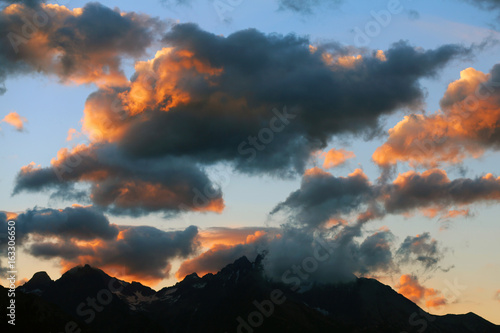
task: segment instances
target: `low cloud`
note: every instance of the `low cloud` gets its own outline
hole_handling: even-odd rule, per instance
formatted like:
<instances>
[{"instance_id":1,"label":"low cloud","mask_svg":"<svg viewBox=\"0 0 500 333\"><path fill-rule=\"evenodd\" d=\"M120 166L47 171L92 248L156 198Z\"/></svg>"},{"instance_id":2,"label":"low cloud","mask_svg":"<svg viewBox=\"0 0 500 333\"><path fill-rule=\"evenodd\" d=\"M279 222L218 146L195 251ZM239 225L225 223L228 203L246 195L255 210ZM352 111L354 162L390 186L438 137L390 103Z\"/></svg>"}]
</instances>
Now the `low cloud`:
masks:
<instances>
[{"instance_id":1,"label":"low cloud","mask_svg":"<svg viewBox=\"0 0 500 333\"><path fill-rule=\"evenodd\" d=\"M247 234L246 238L243 242L235 244L220 243L218 242L210 247L210 249L202 253L197 257L184 261L175 275L179 280L183 279L186 275L196 272L198 275L202 276L208 273L215 273L230 263L243 256L245 256L251 260L255 259L259 253L265 251L268 242L271 236L266 231L256 231L252 234ZM226 236L221 235L221 240L226 241ZM248 233L247 228L240 231ZM231 243L235 242L235 240L230 240ZM233 229L234 234L237 229ZM203 240L203 236L200 238Z\"/></svg>"},{"instance_id":2,"label":"low cloud","mask_svg":"<svg viewBox=\"0 0 500 333\"><path fill-rule=\"evenodd\" d=\"M396 253L400 261L405 262L412 262L420 264L427 270L436 268L439 263L444 256L443 250L439 248L437 240L431 237L430 233L426 232L419 235L406 237L404 241L399 248Z\"/></svg>"},{"instance_id":3,"label":"low cloud","mask_svg":"<svg viewBox=\"0 0 500 333\"><path fill-rule=\"evenodd\" d=\"M53 237L58 237L64 239L78 239L87 241L99 239L110 239L115 238L118 234L118 226L110 223L104 215L96 209L92 207L70 207L63 209L43 209L39 208L31 209L19 214L15 214L4 212L0 212L0 224L4 230L7 230L7 222L11 220L16 221L17 241L20 245L31 235L35 235L48 238Z\"/></svg>"},{"instance_id":4,"label":"low cloud","mask_svg":"<svg viewBox=\"0 0 500 333\"><path fill-rule=\"evenodd\" d=\"M168 214L185 211L214 212L221 212L224 207L221 190L208 178L205 172L190 160L178 158L168 158L149 160L131 160L117 150L115 146L108 144L101 145L79 146L70 151L66 149L61 150L57 159L53 159L51 167L44 168L31 164L22 168L17 178L14 194L24 191L36 192L46 190L57 190L57 196L66 199L73 199L74 191L73 185L79 182L91 183L87 195L94 204L107 210L113 214L138 216L153 212L162 212Z\"/></svg>"},{"instance_id":5,"label":"low cloud","mask_svg":"<svg viewBox=\"0 0 500 333\"><path fill-rule=\"evenodd\" d=\"M306 258L319 254L327 257L314 272L309 272L308 282L315 281L329 283L337 281L347 281L353 279L355 274L362 275L397 271L393 258L392 248L393 236L391 232L385 229L366 234L361 231L362 223L351 226L343 226L316 236L312 230L306 230L293 227L286 227L264 231L258 231L247 236L246 240L235 244L214 244L209 249L198 256L183 262L176 275L179 279L191 273L196 272L201 275L216 272L229 263L244 255L253 260L259 254L264 254L263 266L266 275L275 280L282 281L284 274L295 266L299 267Z\"/></svg>"},{"instance_id":6,"label":"low cloud","mask_svg":"<svg viewBox=\"0 0 500 333\"><path fill-rule=\"evenodd\" d=\"M199 245L197 227L191 226L182 231L163 231L153 227L145 226L120 226L110 223L106 217L93 207L71 207L60 210L48 209L34 209L20 214L15 218L18 244L24 247L28 253L38 258L48 259L59 258L64 270L79 264L89 264L104 269L109 273L119 277L156 283L169 276L172 261L179 258L186 258L197 252ZM6 228L7 214L0 212L0 224Z\"/></svg>"},{"instance_id":7,"label":"low cloud","mask_svg":"<svg viewBox=\"0 0 500 333\"><path fill-rule=\"evenodd\" d=\"M431 308L442 306L447 304L446 300L440 291L431 288L427 288L421 285L416 277L409 275L402 275L399 282L396 286L398 292L415 303L421 305L425 304L426 307Z\"/></svg>"}]
</instances>

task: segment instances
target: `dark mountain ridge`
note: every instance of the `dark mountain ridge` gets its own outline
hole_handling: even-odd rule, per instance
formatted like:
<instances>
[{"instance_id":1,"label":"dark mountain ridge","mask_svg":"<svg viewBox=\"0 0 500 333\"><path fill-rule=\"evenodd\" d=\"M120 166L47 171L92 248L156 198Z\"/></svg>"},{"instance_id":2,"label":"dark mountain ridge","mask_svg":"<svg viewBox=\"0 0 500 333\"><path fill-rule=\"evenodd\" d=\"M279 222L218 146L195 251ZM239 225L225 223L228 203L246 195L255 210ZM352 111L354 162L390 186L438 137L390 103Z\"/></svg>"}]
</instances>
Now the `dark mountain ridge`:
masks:
<instances>
[{"instance_id":1,"label":"dark mountain ridge","mask_svg":"<svg viewBox=\"0 0 500 333\"><path fill-rule=\"evenodd\" d=\"M86 265L74 267L54 282L44 272L36 273L31 280L17 289L19 297L27 306L35 309L25 316L18 310L19 320L23 319L25 327L41 332L67 332L68 324L73 332L237 332L243 333L264 332L449 332L457 333L500 332L500 326L495 325L474 314L436 316L429 314L391 288L373 279L360 278L348 283L330 284L311 284L294 292L290 285L265 279L260 263L261 256L254 263L243 257L216 273L200 277L194 273L175 285L156 291L137 282L130 283L113 278L101 270ZM1 307L7 302L5 291L0 298Z\"/></svg>"}]
</instances>

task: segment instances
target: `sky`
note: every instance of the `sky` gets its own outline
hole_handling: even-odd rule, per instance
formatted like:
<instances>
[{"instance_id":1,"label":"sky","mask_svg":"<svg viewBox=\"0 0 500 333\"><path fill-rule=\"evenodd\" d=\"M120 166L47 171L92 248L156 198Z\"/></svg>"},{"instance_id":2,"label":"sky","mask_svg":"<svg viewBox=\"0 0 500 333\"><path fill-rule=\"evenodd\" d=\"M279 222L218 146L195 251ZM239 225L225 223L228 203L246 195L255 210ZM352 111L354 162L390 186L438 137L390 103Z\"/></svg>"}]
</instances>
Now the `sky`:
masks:
<instances>
[{"instance_id":1,"label":"sky","mask_svg":"<svg viewBox=\"0 0 500 333\"><path fill-rule=\"evenodd\" d=\"M333 255L311 272L307 282L331 283L361 276L379 279L434 314L473 312L500 325L499 204L500 121L499 4L495 0L389 1L204 0L124 1L4 1L0 1L0 227L4 236L10 219L16 221L18 283L44 269L54 280L74 265L90 263L121 279L140 281L157 289L173 284L188 274L215 272L244 255L252 259L265 250L264 270L270 279L283 280L283 273L310 256L318 238L335 249ZM0 238L0 273L5 284L6 238Z\"/></svg>"}]
</instances>

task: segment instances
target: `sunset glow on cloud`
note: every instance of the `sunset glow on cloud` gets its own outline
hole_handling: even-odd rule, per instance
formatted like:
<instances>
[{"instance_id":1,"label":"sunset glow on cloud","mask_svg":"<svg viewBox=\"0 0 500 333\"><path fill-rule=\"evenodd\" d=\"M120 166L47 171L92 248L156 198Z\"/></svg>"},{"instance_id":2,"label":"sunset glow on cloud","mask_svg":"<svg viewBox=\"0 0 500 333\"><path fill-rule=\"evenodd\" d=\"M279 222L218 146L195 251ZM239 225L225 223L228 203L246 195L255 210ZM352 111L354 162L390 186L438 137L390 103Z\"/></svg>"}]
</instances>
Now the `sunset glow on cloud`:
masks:
<instances>
[{"instance_id":1,"label":"sunset glow on cloud","mask_svg":"<svg viewBox=\"0 0 500 333\"><path fill-rule=\"evenodd\" d=\"M498 278L500 175L498 168L500 145L500 64L498 58L500 33L493 28L500 18L498 1L489 0L401 3L397 10L386 3L355 4L345 1L290 1L230 2L223 12L216 2L203 0L136 2L127 0L112 8L98 2L62 4L38 0L0 0L0 94L1 186L0 228L6 229L15 222L18 257L22 257L21 280L44 268L55 278L75 266L88 264L126 281L138 281L161 288L171 285L191 274L214 274L245 255L268 283L283 284L286 276L300 277L300 292L323 285L377 279L432 314L474 312L500 325ZM8 239L0 236L0 278L5 286ZM466 288L452 300L449 283L457 278ZM306 264L323 254L310 272Z\"/></svg>"},{"instance_id":2,"label":"sunset glow on cloud","mask_svg":"<svg viewBox=\"0 0 500 333\"><path fill-rule=\"evenodd\" d=\"M324 158L323 168L327 169L336 167L343 164L349 159L355 158L355 154L353 152L342 149L337 150L335 149L331 149L324 155L325 159Z\"/></svg>"},{"instance_id":3,"label":"sunset glow on cloud","mask_svg":"<svg viewBox=\"0 0 500 333\"><path fill-rule=\"evenodd\" d=\"M419 283L417 279L409 275L401 275L399 283L397 286L399 294L400 293L409 299L416 303L423 303L426 307L430 308L442 306L446 304L446 299L442 296L440 292L434 289L430 288L426 288Z\"/></svg>"},{"instance_id":4,"label":"sunset glow on cloud","mask_svg":"<svg viewBox=\"0 0 500 333\"><path fill-rule=\"evenodd\" d=\"M3 118L0 122L0 123L3 122L8 124L14 127L17 131L22 132L24 129L24 125L27 121L27 119L23 117L22 117L16 112L11 112Z\"/></svg>"},{"instance_id":5,"label":"sunset glow on cloud","mask_svg":"<svg viewBox=\"0 0 500 333\"><path fill-rule=\"evenodd\" d=\"M500 106L499 102L500 90L500 68L496 65L488 75L473 68L464 69L460 74L460 79L450 83L441 101L442 110L431 115L415 114L407 116L393 128L389 130L389 139L374 152L373 158L376 163L382 166L389 166L401 162L407 162L414 166L436 167L444 163L453 164L461 162L467 158L477 158L482 156L487 149L497 149L498 143L497 139L498 135L497 123L500 119Z\"/></svg>"}]
</instances>

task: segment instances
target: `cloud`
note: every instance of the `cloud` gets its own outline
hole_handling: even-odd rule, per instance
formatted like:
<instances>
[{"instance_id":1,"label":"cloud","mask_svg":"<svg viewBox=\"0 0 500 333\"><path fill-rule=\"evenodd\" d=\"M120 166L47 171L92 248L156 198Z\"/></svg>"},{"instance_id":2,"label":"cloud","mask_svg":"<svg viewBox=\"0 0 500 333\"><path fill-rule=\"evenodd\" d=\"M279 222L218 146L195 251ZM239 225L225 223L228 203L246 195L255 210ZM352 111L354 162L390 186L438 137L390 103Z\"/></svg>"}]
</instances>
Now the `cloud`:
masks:
<instances>
[{"instance_id":1,"label":"cloud","mask_svg":"<svg viewBox=\"0 0 500 333\"><path fill-rule=\"evenodd\" d=\"M495 293L494 298L494 299L500 301L500 290L499 290Z\"/></svg>"},{"instance_id":2,"label":"cloud","mask_svg":"<svg viewBox=\"0 0 500 333\"><path fill-rule=\"evenodd\" d=\"M191 226L181 231L163 231L153 227L145 226L119 226L111 223L103 214L93 207L69 207L61 210L47 209L35 209L24 212L15 217L16 227L17 243L25 248L27 252L36 257L45 259L60 258L64 269L68 269L77 264L88 264L102 268L117 276L156 283L169 276L171 268L171 261L178 258L185 258L196 253L199 246L197 227ZM0 224L6 229L7 214L0 212Z\"/></svg>"},{"instance_id":3,"label":"cloud","mask_svg":"<svg viewBox=\"0 0 500 333\"><path fill-rule=\"evenodd\" d=\"M33 1L22 2L10 0L13 4L4 8L0 13L0 34L5 37L0 42L0 84L9 76L26 73L37 72L57 76L61 81L80 84L93 83L100 85L122 85L128 82L120 66L123 57L135 58L144 55L147 48L151 46L165 26L160 20L132 12L128 13L110 9L98 3L90 3L81 8L71 10L63 6L40 3Z\"/></svg>"},{"instance_id":4,"label":"cloud","mask_svg":"<svg viewBox=\"0 0 500 333\"><path fill-rule=\"evenodd\" d=\"M230 263L243 256L250 258L252 260L256 258L258 254L265 251L267 243L272 236L265 231L259 230L251 234L248 229L234 229L230 230L221 230L223 234L219 236L221 240L226 241L228 231L232 234L242 232L247 234L246 239L240 243L232 244L235 240L231 240L230 244L218 242L214 244L206 251L194 258L184 261L176 273L176 277L180 280L186 276L194 272L201 276L210 273L215 273ZM204 241L204 235L199 240ZM214 235L214 229L210 232Z\"/></svg>"},{"instance_id":5,"label":"cloud","mask_svg":"<svg viewBox=\"0 0 500 333\"><path fill-rule=\"evenodd\" d=\"M126 93L125 108L131 109L138 121L131 124L126 132L116 131L122 148L137 156L194 155L206 164L221 161L231 161L239 171L249 173L268 173L279 175L302 172L312 152L325 147L329 139L335 135L372 133L378 129L380 116L405 107L416 107L424 96L418 82L419 78L434 76L441 64L470 53L468 49L451 44L429 51L418 50L405 43L398 43L385 52L385 61L373 54L366 54L356 66L344 66L327 59L343 56L350 51L337 45L335 49L318 47L317 51L311 53L309 40L292 35L266 35L255 30L245 30L223 37L206 32L191 24L178 24L166 35L165 41L174 49L159 53L151 65L137 71L137 83L145 82L154 87L149 95L162 96L166 90L167 95L154 103L155 99L138 100L129 98L134 94ZM154 79L154 68L177 67L187 62L186 68L167 79ZM282 109L286 105L288 117ZM111 114L103 112L99 118ZM172 80L178 77L182 77L182 81ZM198 135L193 139L192 132Z\"/></svg>"},{"instance_id":6,"label":"cloud","mask_svg":"<svg viewBox=\"0 0 500 333\"><path fill-rule=\"evenodd\" d=\"M280 203L271 211L271 215L281 212L287 212L293 221L300 224L316 227L321 225L327 222L331 219L339 218L352 212L358 210L374 196L372 193L372 187L367 177L361 169L357 169L346 177L337 177L316 167L307 171L302 178L300 189L290 194L286 200Z\"/></svg>"},{"instance_id":7,"label":"cloud","mask_svg":"<svg viewBox=\"0 0 500 333\"><path fill-rule=\"evenodd\" d=\"M438 307L447 304L447 302L440 291L431 288L427 288L421 285L416 277L409 275L404 274L400 278L399 284L396 287L398 292L415 303L418 304L425 304L425 306L429 308Z\"/></svg>"},{"instance_id":8,"label":"cloud","mask_svg":"<svg viewBox=\"0 0 500 333\"><path fill-rule=\"evenodd\" d=\"M140 160L130 159L110 144L78 146L71 151L64 149L59 152L57 159L53 159L50 167L42 168L33 163L22 168L17 177L14 194L24 191L39 191L57 189L57 196L71 200L74 193L73 185L79 182L91 183L87 196L96 206L105 208L113 214L138 216L153 212L163 212L167 214L184 211L221 212L224 207L221 191L208 177L204 171L189 159L171 158Z\"/></svg>"},{"instance_id":9,"label":"cloud","mask_svg":"<svg viewBox=\"0 0 500 333\"><path fill-rule=\"evenodd\" d=\"M16 112L12 112L8 114L0 121L0 123L3 122L8 124L16 128L16 130L20 132L24 131L24 125L27 121L27 119L23 117L22 117Z\"/></svg>"},{"instance_id":10,"label":"cloud","mask_svg":"<svg viewBox=\"0 0 500 333\"><path fill-rule=\"evenodd\" d=\"M115 142L129 154L140 157L156 157L169 155L195 156L201 163L230 162L241 172L283 175L302 173L312 152L325 147L329 139L335 135L373 132L379 129L379 117L405 107L416 107L422 101L423 93L418 83L419 78L434 76L440 66L455 58L469 54L471 50L451 44L431 51L418 50L405 43L397 43L385 53L386 60L367 53L356 66L347 67L325 60L325 53L334 58L350 51L337 45L336 49L319 47L316 52L310 52L309 40L292 35L266 35L253 29L236 32L226 37L217 36L202 30L192 24L177 24L163 39L170 47L158 52L153 60L137 63L133 81L127 90L101 91L91 96L88 101L83 122L85 130L92 135ZM131 116L121 121L111 104L118 99L116 104Z\"/></svg>"},{"instance_id":11,"label":"cloud","mask_svg":"<svg viewBox=\"0 0 500 333\"><path fill-rule=\"evenodd\" d=\"M407 14L409 19L413 21L416 20L420 19L420 13L416 10L410 9L412 10L409 10Z\"/></svg>"},{"instance_id":12,"label":"cloud","mask_svg":"<svg viewBox=\"0 0 500 333\"><path fill-rule=\"evenodd\" d=\"M286 10L291 11L296 13L307 14L312 14L315 9L320 6L324 4L332 5L337 5L343 2L343 0L331 0L327 1L321 0L276 0L280 10ZM191 5L195 0L159 0L164 4L168 6L185 5Z\"/></svg>"},{"instance_id":13,"label":"cloud","mask_svg":"<svg viewBox=\"0 0 500 333\"><path fill-rule=\"evenodd\" d=\"M90 95L85 106L82 130L93 142L71 149L61 149L49 167L25 166L17 176L14 194L26 191L54 190L57 197L74 199L74 185L81 183L89 184L88 198L97 206L106 207L114 214L142 215L152 212L171 214L189 210L221 212L224 207L221 190L207 176L205 169L217 163L227 164L242 173L290 177L302 173L313 153L325 147L332 136L375 133L380 127L379 118L401 108L414 108L421 104L424 94L418 82L420 78L435 76L440 67L453 59L469 55L472 50L456 45L447 45L427 51L399 42L383 53L366 53L347 64L343 59L355 50L331 43L311 49L309 39L290 35L267 35L252 29L240 31L224 37L209 33L192 24L177 24L165 35L164 41L168 46L157 52L153 60L136 62L136 72L127 84L115 86L111 84ZM98 5L89 5L72 14L57 6L72 19L66 19L85 28L90 38L99 32L99 24L91 29L85 13L104 18L120 14ZM144 48L129 46L125 41L136 40L122 31L108 37L120 46L113 54L140 54ZM99 51L112 42L100 34L89 49ZM131 14L122 14L118 21L134 31L151 32L122 22ZM132 20L139 22L150 21L142 16ZM147 38L144 46L151 44Z\"/></svg>"},{"instance_id":14,"label":"cloud","mask_svg":"<svg viewBox=\"0 0 500 333\"><path fill-rule=\"evenodd\" d=\"M438 169L432 169L421 173L410 171L399 175L392 184L382 187L382 191L384 198L384 206L386 211L392 213L402 213L425 209L435 209L439 212L443 212L448 213L448 208L456 206L463 207L471 204L480 202L489 203L498 201L500 198L500 178L496 177L491 174L487 174L481 177L477 177L473 179L467 178L459 178L454 180L450 180L445 171Z\"/></svg>"},{"instance_id":15,"label":"cloud","mask_svg":"<svg viewBox=\"0 0 500 333\"><path fill-rule=\"evenodd\" d=\"M489 10L496 10L500 8L500 2L497 0L465 0L465 1L478 7L482 9Z\"/></svg>"},{"instance_id":16,"label":"cloud","mask_svg":"<svg viewBox=\"0 0 500 333\"><path fill-rule=\"evenodd\" d=\"M401 262L415 262L420 264L427 270L436 268L441 259L444 257L443 251L439 248L437 240L433 239L430 234L430 233L426 232L415 237L407 236L397 251L396 254Z\"/></svg>"},{"instance_id":17,"label":"cloud","mask_svg":"<svg viewBox=\"0 0 500 333\"><path fill-rule=\"evenodd\" d=\"M210 248L214 245L234 245L242 243L249 242L259 235L269 233L276 233L279 229L268 227L242 227L238 228L218 227L211 227L199 231L199 240L204 248Z\"/></svg>"},{"instance_id":18,"label":"cloud","mask_svg":"<svg viewBox=\"0 0 500 333\"><path fill-rule=\"evenodd\" d=\"M288 10L294 12L305 14L309 14L313 13L314 9L324 4L332 5L332 4L336 5L341 4L344 0L323 1L325 0L278 0L279 8L282 10Z\"/></svg>"},{"instance_id":19,"label":"cloud","mask_svg":"<svg viewBox=\"0 0 500 333\"><path fill-rule=\"evenodd\" d=\"M11 220L16 220L17 242L22 243L27 239L29 235L35 235L48 238L53 237L58 237L64 239L78 239L82 240L111 239L118 235L118 225L110 224L107 218L100 212L96 209L92 207L69 207L64 209L45 209L35 208L19 214L13 214L4 212L0 212L0 224L4 230L7 230L7 222Z\"/></svg>"},{"instance_id":20,"label":"cloud","mask_svg":"<svg viewBox=\"0 0 500 333\"><path fill-rule=\"evenodd\" d=\"M25 5L29 7L35 7L41 3L46 2L42 0L0 0L0 4L4 3L9 5L12 4L21 4Z\"/></svg>"},{"instance_id":21,"label":"cloud","mask_svg":"<svg viewBox=\"0 0 500 333\"><path fill-rule=\"evenodd\" d=\"M452 218L468 214L468 206L478 203L492 203L500 200L500 177L496 177L490 174L474 178L461 178L450 180L444 170L432 169L421 173L414 171L399 174L395 180L391 183L372 184L361 170L357 169L347 177L337 177L318 168L314 168L307 171L303 176L300 188L290 194L286 200L278 204L269 214L273 215L279 212L287 214L290 222L311 227L324 226L331 222L336 222L351 218L357 213L357 220L368 220L382 217L387 214L399 214L408 215L418 212L430 217Z\"/></svg>"},{"instance_id":22,"label":"cloud","mask_svg":"<svg viewBox=\"0 0 500 333\"><path fill-rule=\"evenodd\" d=\"M388 230L382 230L369 234L363 239L364 234L361 230L362 224L358 224L351 226L343 226L320 235L316 235L312 230L286 226L282 228L263 231L258 231L253 234L248 234L246 239L240 243L220 244L214 244L206 251L197 256L182 263L176 275L179 279L196 271L200 275L216 272L228 263L244 255L253 260L258 254L264 254L263 266L265 274L272 279L282 281L284 274L295 266L299 266L305 261L316 255L323 257L316 270L308 272L310 276L309 282L315 281L327 283L350 280L354 278L354 274L364 275L380 272L391 272L398 269L394 263L391 247L393 240L393 234ZM249 233L247 229L241 230ZM236 233L235 228L231 232Z\"/></svg>"},{"instance_id":23,"label":"cloud","mask_svg":"<svg viewBox=\"0 0 500 333\"><path fill-rule=\"evenodd\" d=\"M337 225L329 229L323 229L319 234L315 230L286 226L279 228L210 228L199 233L197 227L191 226L182 231L164 231L148 226L120 226L113 224L95 207L74 206L63 209L34 209L18 214L0 212L0 226L7 227L6 222L11 219L15 220L18 237L18 244L35 257L45 259L60 258L63 270L78 264L89 264L103 269L122 278L158 283L162 279L170 276L173 260L185 259L176 273L178 279L195 272L201 275L216 272L229 263L243 256L254 259L258 254L265 254L263 265L265 273L271 278L277 280L283 279L283 275L295 265L301 265L306 258L319 255L325 258L314 272L310 271L310 281L327 282L353 279L355 274L360 276L399 272L394 249L394 236L387 228L366 232L362 230L364 222L357 222L352 225ZM429 253L424 250L414 250L417 245L413 244L412 253Z\"/></svg>"},{"instance_id":24,"label":"cloud","mask_svg":"<svg viewBox=\"0 0 500 333\"><path fill-rule=\"evenodd\" d=\"M338 150L333 148L327 152L321 154L322 158L324 155L324 159L323 168L326 169L334 168L343 164L349 159L355 158L355 154L351 151L347 151L343 149L338 149Z\"/></svg>"},{"instance_id":25,"label":"cloud","mask_svg":"<svg viewBox=\"0 0 500 333\"><path fill-rule=\"evenodd\" d=\"M462 71L458 80L450 83L440 103L442 111L430 115L420 114L414 114L407 116L393 128L389 130L389 137L383 145L377 148L372 157L377 164L383 167L395 166L399 162L408 163L412 166L436 167L442 164L453 164L460 163L467 158L480 158L486 150L500 150L500 132L499 128L500 118L500 65L495 65L488 75L471 67Z\"/></svg>"},{"instance_id":26,"label":"cloud","mask_svg":"<svg viewBox=\"0 0 500 333\"><path fill-rule=\"evenodd\" d=\"M282 237L277 237L269 244L269 248L264 260L264 269L266 274L275 280L282 281L289 283L295 275L306 275L301 277L308 283L315 282L326 283L339 282L352 280L355 276L374 275L380 273L391 273L398 270L394 262L391 247L393 239L392 233L388 230L380 230L374 233L366 233L362 231L362 222L346 226L338 226L322 233L316 233L311 230L305 230L297 228L286 228L280 233ZM311 266L299 273L305 265ZM308 261L315 261L317 265L313 265Z\"/></svg>"}]
</instances>

